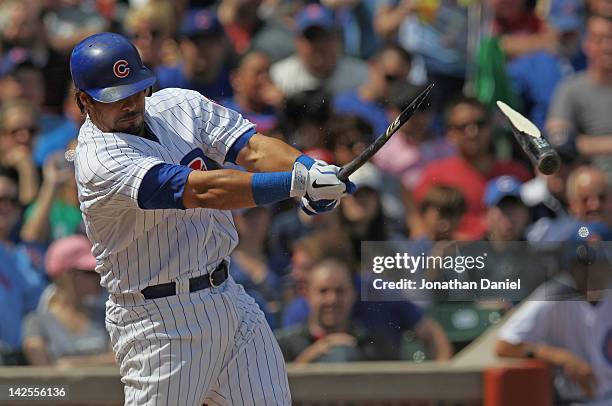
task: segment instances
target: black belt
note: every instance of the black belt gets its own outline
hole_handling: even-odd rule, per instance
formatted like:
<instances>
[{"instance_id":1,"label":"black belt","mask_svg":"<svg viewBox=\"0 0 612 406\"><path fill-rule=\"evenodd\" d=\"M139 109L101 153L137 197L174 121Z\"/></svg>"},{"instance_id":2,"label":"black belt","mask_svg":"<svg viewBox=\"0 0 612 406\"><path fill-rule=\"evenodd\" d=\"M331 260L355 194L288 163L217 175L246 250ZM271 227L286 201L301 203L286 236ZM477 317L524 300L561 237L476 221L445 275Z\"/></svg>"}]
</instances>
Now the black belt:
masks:
<instances>
[{"instance_id":1,"label":"black belt","mask_svg":"<svg viewBox=\"0 0 612 406\"><path fill-rule=\"evenodd\" d=\"M219 287L228 277L228 269L226 261L222 261L212 272L196 277L189 279L189 292L194 292L211 287ZM171 282L162 284L147 287L141 291L145 299L153 299L176 295L176 282Z\"/></svg>"}]
</instances>

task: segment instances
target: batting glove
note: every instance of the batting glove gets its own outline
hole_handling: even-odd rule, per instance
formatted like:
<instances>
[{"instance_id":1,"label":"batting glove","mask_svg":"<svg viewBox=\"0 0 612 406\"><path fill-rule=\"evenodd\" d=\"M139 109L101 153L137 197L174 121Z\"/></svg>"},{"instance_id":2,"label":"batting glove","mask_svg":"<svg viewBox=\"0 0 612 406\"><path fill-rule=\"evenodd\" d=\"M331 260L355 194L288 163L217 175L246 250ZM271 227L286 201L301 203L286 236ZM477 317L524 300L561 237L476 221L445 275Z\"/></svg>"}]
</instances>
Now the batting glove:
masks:
<instances>
[{"instance_id":1,"label":"batting glove","mask_svg":"<svg viewBox=\"0 0 612 406\"><path fill-rule=\"evenodd\" d=\"M330 211L337 207L339 203L339 200L320 200L315 202L309 200L304 196L301 200L300 208L308 215L312 216L326 212Z\"/></svg>"},{"instance_id":2,"label":"batting glove","mask_svg":"<svg viewBox=\"0 0 612 406\"><path fill-rule=\"evenodd\" d=\"M323 161L317 160L311 167L308 172L308 181L306 189L306 197L311 202L316 202L322 200L338 200L347 194L353 194L357 187L350 181L341 181L337 176L340 169L338 166L328 164Z\"/></svg>"}]
</instances>

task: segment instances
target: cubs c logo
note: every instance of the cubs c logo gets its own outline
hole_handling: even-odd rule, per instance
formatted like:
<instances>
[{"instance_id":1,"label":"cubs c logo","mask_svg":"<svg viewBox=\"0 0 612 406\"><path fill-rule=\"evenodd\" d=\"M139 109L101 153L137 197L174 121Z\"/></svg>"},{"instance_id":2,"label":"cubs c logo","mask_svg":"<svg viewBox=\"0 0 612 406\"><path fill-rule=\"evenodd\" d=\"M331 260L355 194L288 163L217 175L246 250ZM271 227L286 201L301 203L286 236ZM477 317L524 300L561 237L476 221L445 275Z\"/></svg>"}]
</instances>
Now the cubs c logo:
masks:
<instances>
[{"instance_id":1,"label":"cubs c logo","mask_svg":"<svg viewBox=\"0 0 612 406\"><path fill-rule=\"evenodd\" d=\"M205 164L203 158L199 157L197 157L193 159L193 160L189 162L188 167L194 170L205 170L207 169Z\"/></svg>"},{"instance_id":2,"label":"cubs c logo","mask_svg":"<svg viewBox=\"0 0 612 406\"><path fill-rule=\"evenodd\" d=\"M130 69L126 60L119 60L114 63L113 68L113 72L116 77L120 78L124 78L128 76L130 71Z\"/></svg>"},{"instance_id":3,"label":"cubs c logo","mask_svg":"<svg viewBox=\"0 0 612 406\"><path fill-rule=\"evenodd\" d=\"M206 157L203 152L201 148L196 148L190 152L181 159L180 164L188 167L193 170L205 171L215 167L212 164L213 161Z\"/></svg>"}]
</instances>

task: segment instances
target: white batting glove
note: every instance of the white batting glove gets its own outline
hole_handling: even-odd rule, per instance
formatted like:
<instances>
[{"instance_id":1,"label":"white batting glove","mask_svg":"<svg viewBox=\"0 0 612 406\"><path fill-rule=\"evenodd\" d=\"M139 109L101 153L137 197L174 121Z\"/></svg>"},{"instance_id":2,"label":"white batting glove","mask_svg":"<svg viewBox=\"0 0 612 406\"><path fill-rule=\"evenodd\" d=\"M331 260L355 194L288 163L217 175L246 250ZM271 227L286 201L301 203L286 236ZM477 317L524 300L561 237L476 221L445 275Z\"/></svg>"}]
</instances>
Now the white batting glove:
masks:
<instances>
[{"instance_id":1,"label":"white batting glove","mask_svg":"<svg viewBox=\"0 0 612 406\"><path fill-rule=\"evenodd\" d=\"M308 200L315 202L321 200L338 200L348 193L352 193L354 186L351 182L344 182L338 179L337 175L341 168L337 166L328 164L323 161L317 160L312 166L308 172L308 181L306 191L306 196Z\"/></svg>"},{"instance_id":2,"label":"white batting glove","mask_svg":"<svg viewBox=\"0 0 612 406\"><path fill-rule=\"evenodd\" d=\"M290 197L304 197L307 192L307 188L309 181L309 171L305 165L299 162L295 162L293 167L290 193Z\"/></svg>"}]
</instances>

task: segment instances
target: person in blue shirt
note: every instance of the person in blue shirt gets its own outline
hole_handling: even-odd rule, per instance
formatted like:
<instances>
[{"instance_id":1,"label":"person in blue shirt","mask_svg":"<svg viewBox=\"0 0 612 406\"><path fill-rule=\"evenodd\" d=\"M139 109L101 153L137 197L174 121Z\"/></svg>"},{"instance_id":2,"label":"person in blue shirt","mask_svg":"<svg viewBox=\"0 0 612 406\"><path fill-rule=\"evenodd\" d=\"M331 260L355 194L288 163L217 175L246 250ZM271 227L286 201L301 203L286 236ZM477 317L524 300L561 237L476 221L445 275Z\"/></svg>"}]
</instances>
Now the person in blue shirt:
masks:
<instances>
[{"instance_id":1,"label":"person in blue shirt","mask_svg":"<svg viewBox=\"0 0 612 406\"><path fill-rule=\"evenodd\" d=\"M215 13L206 9L192 9L186 13L181 25L180 31L181 39L179 44L182 55L182 60L179 64L171 66L163 65L156 69L157 81L160 88L169 88L174 87L195 90L207 97L216 101L233 96L233 92L230 82L230 72L233 61L233 53L222 26Z\"/></svg>"},{"instance_id":2,"label":"person in blue shirt","mask_svg":"<svg viewBox=\"0 0 612 406\"><path fill-rule=\"evenodd\" d=\"M19 222L21 209L18 198L18 185L15 172L5 168L0 168L0 308L4 309L0 314L0 364L6 356L19 351L21 344L21 327L22 319L27 313L36 307L39 297L46 283L46 279L32 267L32 263L25 254L24 247L19 245L14 245L10 240L11 231Z\"/></svg>"},{"instance_id":3,"label":"person in blue shirt","mask_svg":"<svg viewBox=\"0 0 612 406\"><path fill-rule=\"evenodd\" d=\"M373 127L374 136L384 133L389 123L384 104L389 100L390 89L393 84L407 79L411 66L411 57L409 53L397 45L391 44L384 47L369 60L368 80L359 88L340 93L334 98L334 110L338 113L356 115L369 123Z\"/></svg>"}]
</instances>

